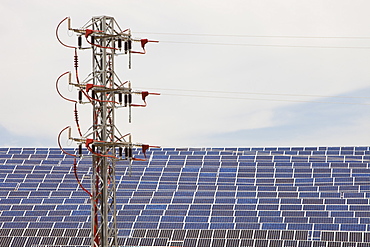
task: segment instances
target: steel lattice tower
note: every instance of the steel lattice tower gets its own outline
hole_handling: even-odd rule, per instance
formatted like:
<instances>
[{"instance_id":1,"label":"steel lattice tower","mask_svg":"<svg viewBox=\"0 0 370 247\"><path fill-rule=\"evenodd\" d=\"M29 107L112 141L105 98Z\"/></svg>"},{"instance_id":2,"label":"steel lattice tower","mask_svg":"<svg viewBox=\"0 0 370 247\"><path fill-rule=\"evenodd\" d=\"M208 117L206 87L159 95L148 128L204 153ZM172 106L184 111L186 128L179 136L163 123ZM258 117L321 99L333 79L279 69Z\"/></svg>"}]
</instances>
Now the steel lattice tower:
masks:
<instances>
[{"instance_id":1,"label":"steel lattice tower","mask_svg":"<svg viewBox=\"0 0 370 247\"><path fill-rule=\"evenodd\" d=\"M83 28L77 29L70 28L70 19L66 18L58 25L56 33L58 41L66 47L75 49L75 70L77 83L71 82L71 73L67 72L60 76L57 81L57 90L62 98L75 103L75 121L80 134L80 138L72 138L70 131L69 138L80 143L79 150L79 155L69 154L77 158L82 156L82 144L88 149L92 156L92 177L91 192L87 191L78 180L76 169L76 160L74 165L76 177L82 189L90 195L91 201L91 246L118 246L116 217L117 213L116 200L116 160L128 160L130 168L133 160L137 159L132 156L132 150L134 146L142 147L143 156L150 145L132 143L130 134L122 135L115 125L115 109L119 107L128 107L130 110L132 106L146 107L145 98L150 94L157 94L144 91L132 91L130 82L122 82L115 72L115 56L120 55L129 55L129 67L131 67L131 53L145 54L145 44L149 42L157 42L144 39L132 39L130 29L122 31L113 17L101 16L92 18ZM92 73L81 83L78 76L78 58L77 49L92 49ZM82 134L79 126L77 106L78 103L86 104L91 102L93 123L86 133ZM79 91L79 101L73 100L64 97L58 90L58 80L67 73L70 75L70 84L76 86ZM58 30L61 23L68 19L68 28L78 34L78 47L66 45L59 39ZM132 94L140 94L145 104L132 104ZM141 43L142 51L132 51L132 45L135 41ZM82 47L82 37L85 37L89 47ZM120 52L124 43L124 53ZM71 127L65 127L58 136L65 130ZM83 95L87 99L84 103Z\"/></svg>"},{"instance_id":2,"label":"steel lattice tower","mask_svg":"<svg viewBox=\"0 0 370 247\"><path fill-rule=\"evenodd\" d=\"M108 89L114 90L115 77L114 72L114 62L115 50L104 47L114 47L115 42L114 38L116 34L114 28L115 23L114 18L105 16L101 17L96 17L92 18L91 23L92 30L99 30L106 35L99 37L92 36L96 45L92 46L93 52L93 69L92 74L93 80L93 84L104 89L103 91L95 90L95 97L100 101L93 101L93 138L95 141L95 152L105 156L93 156L92 197L92 231L93 235L92 240L94 245L97 245L100 237L100 246L117 246L116 203L115 160L107 156L114 154L116 146L113 144L118 141L115 137L115 92ZM98 144L100 140L102 144Z\"/></svg>"}]
</instances>

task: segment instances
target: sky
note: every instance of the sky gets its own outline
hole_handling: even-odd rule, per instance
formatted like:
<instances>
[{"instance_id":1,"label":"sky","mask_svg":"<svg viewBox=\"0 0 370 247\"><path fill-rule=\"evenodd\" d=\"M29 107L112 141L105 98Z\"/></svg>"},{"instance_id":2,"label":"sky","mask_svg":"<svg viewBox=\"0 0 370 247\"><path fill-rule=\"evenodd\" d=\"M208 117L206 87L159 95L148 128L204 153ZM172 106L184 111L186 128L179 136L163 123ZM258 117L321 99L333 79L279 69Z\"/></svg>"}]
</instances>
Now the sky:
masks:
<instances>
[{"instance_id":1,"label":"sky","mask_svg":"<svg viewBox=\"0 0 370 247\"><path fill-rule=\"evenodd\" d=\"M117 56L115 70L122 81L130 80L134 89L161 93L161 96L147 96L147 108L135 108L132 112L132 123L128 123L128 109L116 109L116 124L121 133L132 133L133 142L168 147L256 147L297 146L367 146L370 141L370 27L370 1L332 0L313 0L307 1L285 0L231 0L227 1L193 0L182 1L156 0L115 0L111 1L81 0L50 1L42 0L23 1L1 0L0 5L1 17L0 28L3 37L0 41L0 77L1 89L0 147L56 147L59 131L68 125L73 127L73 135L77 136L73 113L73 104L60 98L55 89L55 81L62 73L73 70L73 50L60 45L55 36L55 29L59 22L67 16L71 17L72 27L80 28L93 17L105 15L114 17L122 29L130 28L134 37L158 40L160 43L148 43L146 55L133 55L132 70L128 69L126 56ZM80 77L85 78L91 71L91 50L79 51ZM86 131L91 126L91 106L81 105L79 109L81 128ZM67 31L67 26L63 23L59 32L64 43L76 45L77 39L75 35ZM60 89L68 97L77 98L76 90L68 87L66 79L61 79ZM63 140L62 145L76 147L73 143ZM140 104L140 97L135 97L134 101Z\"/></svg>"}]
</instances>

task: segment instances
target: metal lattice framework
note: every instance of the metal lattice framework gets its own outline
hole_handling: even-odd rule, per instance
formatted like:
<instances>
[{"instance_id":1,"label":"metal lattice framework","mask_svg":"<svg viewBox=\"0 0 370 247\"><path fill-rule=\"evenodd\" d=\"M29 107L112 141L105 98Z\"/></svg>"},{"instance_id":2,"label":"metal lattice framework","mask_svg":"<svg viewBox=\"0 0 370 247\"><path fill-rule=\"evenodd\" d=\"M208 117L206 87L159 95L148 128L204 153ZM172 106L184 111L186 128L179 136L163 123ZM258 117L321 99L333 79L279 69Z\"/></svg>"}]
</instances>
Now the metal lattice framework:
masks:
<instances>
[{"instance_id":1,"label":"metal lattice framework","mask_svg":"<svg viewBox=\"0 0 370 247\"><path fill-rule=\"evenodd\" d=\"M114 89L115 82L114 67L114 62L115 50L104 48L105 47L114 46L115 41L114 18L104 16L92 18L91 25L93 30L101 30L104 36L95 38L96 45L93 48L93 85L101 86L104 90L95 92L95 97L100 101L93 101L93 139L98 142L101 141L102 145L96 145L96 152L105 156L93 156L93 160L92 195L92 232L94 236L92 239L93 245L110 246L117 246L116 204L115 160L106 156L115 151L115 143L119 141L115 136L115 126L114 122L115 118L115 92L108 89ZM99 237L101 242L99 244Z\"/></svg>"},{"instance_id":2,"label":"metal lattice framework","mask_svg":"<svg viewBox=\"0 0 370 247\"><path fill-rule=\"evenodd\" d=\"M59 23L57 30L57 38L64 46L75 49L75 70L77 83L70 83L79 89L79 101L70 100L61 95L65 99L76 103L75 113L77 126L80 134L80 138L68 138L80 143L79 152L80 157L83 144L92 153L92 178L91 193L86 190L91 198L91 246L118 246L117 237L117 226L116 217L117 213L116 198L115 164L117 160L125 159L129 161L130 167L133 159L132 150L134 146L142 147L144 154L149 145L132 143L130 134L122 135L115 125L115 109L119 107L128 107L130 113L132 106L146 107L145 97L153 93L133 91L130 82L122 82L114 71L115 56L125 54L129 56L129 67L131 67L131 53L145 54L145 44L152 41L145 39L136 40L131 38L131 33L129 29L122 31L113 17L102 16L94 17L83 27L79 29L70 28L70 19L66 18L62 22L68 19L69 29L78 34L78 47L68 46L61 42L58 36ZM92 49L92 72L82 83L78 80L78 58L77 49ZM87 103L91 103L92 108L93 124L85 134L81 134L77 114L77 103ZM141 94L144 105L132 104L132 94ZM140 42L143 51L132 51L132 45L135 41ZM82 47L82 40L84 36L90 47ZM120 52L122 47L124 43L124 52ZM83 95L87 100L83 101Z\"/></svg>"}]
</instances>

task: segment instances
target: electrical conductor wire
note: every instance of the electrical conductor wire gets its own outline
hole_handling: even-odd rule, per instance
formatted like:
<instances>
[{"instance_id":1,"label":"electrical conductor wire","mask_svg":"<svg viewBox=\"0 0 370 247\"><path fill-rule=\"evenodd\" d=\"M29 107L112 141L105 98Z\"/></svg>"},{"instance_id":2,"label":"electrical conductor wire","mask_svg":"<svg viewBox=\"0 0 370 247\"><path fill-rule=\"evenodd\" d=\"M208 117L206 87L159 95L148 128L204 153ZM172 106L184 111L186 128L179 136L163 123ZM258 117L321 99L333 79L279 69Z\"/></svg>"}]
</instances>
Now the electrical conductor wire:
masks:
<instances>
[{"instance_id":1,"label":"electrical conductor wire","mask_svg":"<svg viewBox=\"0 0 370 247\"><path fill-rule=\"evenodd\" d=\"M137 32L135 33L151 34L164 35L185 36L201 36L208 37L206 36L215 37L230 37L251 38L286 38L291 39L289 38L296 39L370 39L370 37L362 36L306 36L284 35L253 35L231 34L202 34L186 33L182 33L150 32Z\"/></svg>"}]
</instances>

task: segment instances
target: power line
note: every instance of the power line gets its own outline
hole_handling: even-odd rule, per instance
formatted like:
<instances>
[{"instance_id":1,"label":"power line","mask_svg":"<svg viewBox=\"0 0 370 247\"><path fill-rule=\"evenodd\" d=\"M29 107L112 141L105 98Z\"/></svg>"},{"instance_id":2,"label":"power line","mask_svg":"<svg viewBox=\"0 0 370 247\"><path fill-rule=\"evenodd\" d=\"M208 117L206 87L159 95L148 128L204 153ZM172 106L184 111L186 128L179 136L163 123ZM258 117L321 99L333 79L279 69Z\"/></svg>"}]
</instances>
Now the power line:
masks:
<instances>
[{"instance_id":1,"label":"power line","mask_svg":"<svg viewBox=\"0 0 370 247\"><path fill-rule=\"evenodd\" d=\"M135 33L150 34L164 35L185 36L200 36L207 37L231 37L252 38L274 38L305 39L370 39L370 37L362 36L303 36L281 35L251 35L229 34L204 34L182 33L172 33L150 32L137 32Z\"/></svg>"},{"instance_id":2,"label":"power line","mask_svg":"<svg viewBox=\"0 0 370 247\"><path fill-rule=\"evenodd\" d=\"M251 100L264 101L287 102L310 103L331 104L354 105L370 105L370 103L339 102L321 101L310 100L288 99L275 99L257 98L241 97L229 96L207 95L186 94L178 93L161 93L161 95L170 96L192 97L203 98L227 99L240 100ZM170 91L187 92L210 93L226 94L245 95L253 95L272 96L305 97L311 97L332 98L355 99L370 99L370 97L350 96L336 96L314 95L292 94L265 93L233 92L221 91L199 90L178 89L160 88L146 88L153 90Z\"/></svg>"},{"instance_id":3,"label":"power line","mask_svg":"<svg viewBox=\"0 0 370 247\"><path fill-rule=\"evenodd\" d=\"M288 102L311 103L330 104L334 104L353 105L370 105L370 104L364 103L359 103L341 102L337 102L319 101L299 100L278 99L266 99L256 98L236 97L214 96L202 95L197 95L179 94L163 93L160 95L177 96L193 97L208 98L220 98L225 99L244 100L249 100L268 101Z\"/></svg>"},{"instance_id":4,"label":"power line","mask_svg":"<svg viewBox=\"0 0 370 247\"><path fill-rule=\"evenodd\" d=\"M369 47L365 46L326 46L318 45L320 46L310 45L287 45L267 44L257 44L237 43L224 43L204 42L198 42L178 41L170 41L162 40L159 42L164 43L168 43L185 44L206 45L216 45L231 46L235 46L256 47L270 47L291 48L315 48L324 49L328 48L333 49L370 49L370 45Z\"/></svg>"},{"instance_id":5,"label":"power line","mask_svg":"<svg viewBox=\"0 0 370 247\"><path fill-rule=\"evenodd\" d=\"M370 97L352 96L334 96L326 95L306 94L296 94L276 93L266 93L254 92L226 91L209 90L189 89L181 89L161 88L148 88L146 89L159 90L173 91L194 92L211 93L232 94L238 94L257 95L278 96L302 97L315 97L334 98L338 98L359 99L370 99Z\"/></svg>"},{"instance_id":6,"label":"power line","mask_svg":"<svg viewBox=\"0 0 370 247\"><path fill-rule=\"evenodd\" d=\"M137 33L152 34L162 35L181 36L204 37L220 37L243 38L264 38L295 39L346 39L369 40L370 37L362 36L303 36L281 35L252 35L230 34L205 34L183 33L168 33L146 32L139 32ZM235 46L263 47L270 47L293 48L319 48L324 49L328 48L335 49L370 49L370 47L366 46L341 46L309 45L291 45L269 44L261 44L239 43L235 43L213 42L205 42L185 41L165 40L161 40L162 43L190 44L203 45L212 45Z\"/></svg>"}]
</instances>

